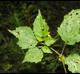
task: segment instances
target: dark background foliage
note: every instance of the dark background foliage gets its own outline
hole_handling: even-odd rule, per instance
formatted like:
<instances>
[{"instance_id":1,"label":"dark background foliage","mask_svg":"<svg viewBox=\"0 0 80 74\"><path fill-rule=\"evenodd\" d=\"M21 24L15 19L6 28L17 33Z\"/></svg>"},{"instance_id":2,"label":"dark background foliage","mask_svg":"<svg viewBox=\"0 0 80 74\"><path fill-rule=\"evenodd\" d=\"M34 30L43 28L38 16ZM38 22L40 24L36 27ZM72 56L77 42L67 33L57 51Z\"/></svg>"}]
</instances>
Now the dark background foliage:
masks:
<instances>
[{"instance_id":1,"label":"dark background foliage","mask_svg":"<svg viewBox=\"0 0 80 74\"><path fill-rule=\"evenodd\" d=\"M57 72L55 73L60 72L62 72L60 73L64 72L62 65L56 58L57 57L51 56L53 55L46 54L41 63L36 64L30 63L26 63L22 64L21 61L22 61L25 54L25 50L21 50L16 44L17 41L14 36L9 33L8 30L9 29L15 29L15 27L24 25L27 26L31 26L32 28L32 23L33 23L38 11L38 9L40 9L43 16L46 20L46 21L48 24L49 25L51 34L54 36L57 34L57 28L60 24L62 21L65 14L66 14L73 9L77 9L80 8L80 1L12 1L14 2L8 1L1 1L0 4L0 60L1 58L0 63L0 72L4 73L5 72L17 72L15 73L24 72L54 72L52 73ZM18 21L21 23L16 23L15 17L16 19L16 17L20 18L16 21Z\"/></svg>"}]
</instances>

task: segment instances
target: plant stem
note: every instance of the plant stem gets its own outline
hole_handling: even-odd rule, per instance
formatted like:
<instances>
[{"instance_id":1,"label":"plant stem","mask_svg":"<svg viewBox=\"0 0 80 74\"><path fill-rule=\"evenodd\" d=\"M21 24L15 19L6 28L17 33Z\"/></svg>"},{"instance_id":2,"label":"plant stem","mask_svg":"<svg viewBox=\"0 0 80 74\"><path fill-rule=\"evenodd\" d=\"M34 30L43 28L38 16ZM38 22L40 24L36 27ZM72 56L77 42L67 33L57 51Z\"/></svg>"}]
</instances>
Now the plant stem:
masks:
<instances>
[{"instance_id":1,"label":"plant stem","mask_svg":"<svg viewBox=\"0 0 80 74\"><path fill-rule=\"evenodd\" d=\"M57 51L55 49L51 48L58 56L62 55L65 47L65 44L64 46L61 54ZM65 73L67 73L66 67L65 66L64 61L60 61L62 62Z\"/></svg>"},{"instance_id":2,"label":"plant stem","mask_svg":"<svg viewBox=\"0 0 80 74\"><path fill-rule=\"evenodd\" d=\"M61 55L62 55L66 46L66 45L65 43L62 49Z\"/></svg>"},{"instance_id":3,"label":"plant stem","mask_svg":"<svg viewBox=\"0 0 80 74\"><path fill-rule=\"evenodd\" d=\"M65 73L67 73L67 72L64 62L62 62Z\"/></svg>"},{"instance_id":4,"label":"plant stem","mask_svg":"<svg viewBox=\"0 0 80 74\"><path fill-rule=\"evenodd\" d=\"M56 40L59 35L58 34L54 37Z\"/></svg>"},{"instance_id":5,"label":"plant stem","mask_svg":"<svg viewBox=\"0 0 80 74\"><path fill-rule=\"evenodd\" d=\"M58 55L60 55L60 53L59 52L52 48L51 49Z\"/></svg>"},{"instance_id":6,"label":"plant stem","mask_svg":"<svg viewBox=\"0 0 80 74\"><path fill-rule=\"evenodd\" d=\"M62 46L58 44L56 44L52 46L56 47L60 47Z\"/></svg>"}]
</instances>

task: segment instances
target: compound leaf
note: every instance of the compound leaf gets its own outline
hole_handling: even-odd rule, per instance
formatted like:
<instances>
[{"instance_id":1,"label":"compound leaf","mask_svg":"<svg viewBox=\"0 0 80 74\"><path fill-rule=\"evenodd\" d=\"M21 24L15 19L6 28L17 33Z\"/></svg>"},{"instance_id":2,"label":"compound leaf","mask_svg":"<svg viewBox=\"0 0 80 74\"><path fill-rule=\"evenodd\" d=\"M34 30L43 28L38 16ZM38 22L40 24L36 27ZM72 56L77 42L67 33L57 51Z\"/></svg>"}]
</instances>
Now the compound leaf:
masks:
<instances>
[{"instance_id":1,"label":"compound leaf","mask_svg":"<svg viewBox=\"0 0 80 74\"><path fill-rule=\"evenodd\" d=\"M43 52L41 51L42 50L36 47L34 48L32 48L27 51L25 57L23 61L23 63L26 62L33 62L37 63L41 61L43 57Z\"/></svg>"}]
</instances>

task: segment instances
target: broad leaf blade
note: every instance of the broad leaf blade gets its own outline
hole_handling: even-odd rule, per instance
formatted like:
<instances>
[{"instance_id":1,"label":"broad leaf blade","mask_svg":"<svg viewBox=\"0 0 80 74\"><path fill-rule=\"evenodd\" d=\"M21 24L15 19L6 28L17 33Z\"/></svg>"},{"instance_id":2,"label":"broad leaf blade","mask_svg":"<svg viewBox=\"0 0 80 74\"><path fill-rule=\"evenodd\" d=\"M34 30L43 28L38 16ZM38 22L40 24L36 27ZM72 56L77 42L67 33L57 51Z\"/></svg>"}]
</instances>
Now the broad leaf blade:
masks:
<instances>
[{"instance_id":1,"label":"broad leaf blade","mask_svg":"<svg viewBox=\"0 0 80 74\"><path fill-rule=\"evenodd\" d=\"M43 37L47 36L48 34L49 27L48 26L44 19L43 19L40 11L39 9L38 14L33 24L33 30L36 37L39 41L43 41Z\"/></svg>"},{"instance_id":2,"label":"broad leaf blade","mask_svg":"<svg viewBox=\"0 0 80 74\"><path fill-rule=\"evenodd\" d=\"M23 63L26 62L32 62L37 63L41 61L43 57L43 51L42 53L41 49L39 49L36 47L34 48L32 48L27 51L25 57L23 61Z\"/></svg>"},{"instance_id":3,"label":"broad leaf blade","mask_svg":"<svg viewBox=\"0 0 80 74\"><path fill-rule=\"evenodd\" d=\"M32 48L36 46L37 45L37 41L31 29L32 28L26 27L17 27L16 30L11 31L10 29L9 31L18 38L18 42L16 43L23 49Z\"/></svg>"},{"instance_id":4,"label":"broad leaf blade","mask_svg":"<svg viewBox=\"0 0 80 74\"><path fill-rule=\"evenodd\" d=\"M80 55L75 53L76 54L71 54L67 56L69 57L66 57L65 62L65 64L69 65L68 66L68 70L72 72L73 73L80 73Z\"/></svg>"},{"instance_id":5,"label":"broad leaf blade","mask_svg":"<svg viewBox=\"0 0 80 74\"><path fill-rule=\"evenodd\" d=\"M73 10L68 14L64 16L64 19L61 24L59 28L58 26L58 33L63 41L67 44L69 45L73 45L77 42L80 42L80 9L75 9L77 10Z\"/></svg>"}]
</instances>

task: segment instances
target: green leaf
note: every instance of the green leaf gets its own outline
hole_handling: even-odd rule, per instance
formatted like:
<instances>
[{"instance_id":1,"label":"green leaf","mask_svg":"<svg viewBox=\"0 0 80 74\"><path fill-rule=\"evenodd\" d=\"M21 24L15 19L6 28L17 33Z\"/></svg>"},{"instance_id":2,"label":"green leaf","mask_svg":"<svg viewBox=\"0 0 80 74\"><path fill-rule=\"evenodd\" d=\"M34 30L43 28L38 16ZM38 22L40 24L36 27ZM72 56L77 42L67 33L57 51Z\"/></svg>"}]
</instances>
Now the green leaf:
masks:
<instances>
[{"instance_id":1,"label":"green leaf","mask_svg":"<svg viewBox=\"0 0 80 74\"><path fill-rule=\"evenodd\" d=\"M41 49L39 49L36 47L34 48L32 48L27 51L25 57L23 61L23 63L26 62L33 62L37 63L41 61L43 57L43 51L42 53Z\"/></svg>"},{"instance_id":2,"label":"green leaf","mask_svg":"<svg viewBox=\"0 0 80 74\"><path fill-rule=\"evenodd\" d=\"M43 41L43 37L47 36L49 33L48 32L49 28L47 24L43 18L40 11L39 9L38 14L33 24L33 30L36 37L39 41Z\"/></svg>"},{"instance_id":3,"label":"green leaf","mask_svg":"<svg viewBox=\"0 0 80 74\"><path fill-rule=\"evenodd\" d=\"M41 48L44 53L52 53L50 49L46 46L44 46Z\"/></svg>"},{"instance_id":4,"label":"green leaf","mask_svg":"<svg viewBox=\"0 0 80 74\"><path fill-rule=\"evenodd\" d=\"M67 55L69 56L67 58L66 56L65 63L66 64L68 65L68 70L72 72L73 73L80 73L80 55L76 53L74 54Z\"/></svg>"},{"instance_id":5,"label":"green leaf","mask_svg":"<svg viewBox=\"0 0 80 74\"><path fill-rule=\"evenodd\" d=\"M49 34L48 36L44 38L45 43L48 47L49 46L55 43L56 41L56 39L52 38Z\"/></svg>"},{"instance_id":6,"label":"green leaf","mask_svg":"<svg viewBox=\"0 0 80 74\"><path fill-rule=\"evenodd\" d=\"M76 43L80 42L80 9L75 9L77 10L73 10L68 14L64 16L64 19L61 24L59 28L58 26L58 33L63 41L67 44L70 45L74 45Z\"/></svg>"},{"instance_id":7,"label":"green leaf","mask_svg":"<svg viewBox=\"0 0 80 74\"><path fill-rule=\"evenodd\" d=\"M10 32L15 36L19 39L18 40L17 44L23 49L32 48L36 46L37 45L37 41L30 27L24 27L26 26L23 27L22 25L21 27L17 27L16 30L12 30L14 31L9 30L9 32Z\"/></svg>"}]
</instances>

